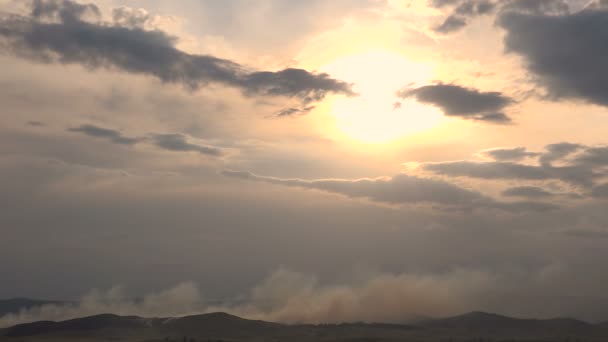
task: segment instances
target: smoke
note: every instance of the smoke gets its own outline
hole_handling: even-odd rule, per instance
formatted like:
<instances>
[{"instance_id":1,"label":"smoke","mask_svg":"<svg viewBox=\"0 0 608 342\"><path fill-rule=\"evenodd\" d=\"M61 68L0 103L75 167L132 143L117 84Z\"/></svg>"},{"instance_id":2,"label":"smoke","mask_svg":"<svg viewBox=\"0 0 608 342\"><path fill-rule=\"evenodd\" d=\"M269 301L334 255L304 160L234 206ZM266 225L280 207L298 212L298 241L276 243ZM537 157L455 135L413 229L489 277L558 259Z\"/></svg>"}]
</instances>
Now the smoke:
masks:
<instances>
[{"instance_id":1,"label":"smoke","mask_svg":"<svg viewBox=\"0 0 608 342\"><path fill-rule=\"evenodd\" d=\"M455 271L443 275L381 274L351 285L320 286L316 278L280 268L261 284L253 289L250 303L231 311L238 315L260 319L290 323L332 323L361 321L370 322L387 322L402 323L420 316L442 316L460 313L470 308L472 295L490 286L494 281L484 273L469 271Z\"/></svg>"},{"instance_id":2,"label":"smoke","mask_svg":"<svg viewBox=\"0 0 608 342\"><path fill-rule=\"evenodd\" d=\"M380 274L346 285L321 285L315 276L300 273L281 268L273 273L249 292L247 302L238 304L209 305L205 303L197 286L191 282L183 283L162 292L147 295L139 300L128 299L122 287L115 287L105 291L93 290L75 304L57 305L45 305L0 317L0 327L41 320L62 320L104 313L150 317L180 316L221 311L247 318L289 323L332 323L361 321L372 322L405 322L419 316L442 316L460 313L471 309L473 295L491 286L494 282L493 278L481 272L461 270L439 275L389 274Z\"/></svg>"},{"instance_id":3,"label":"smoke","mask_svg":"<svg viewBox=\"0 0 608 342\"><path fill-rule=\"evenodd\" d=\"M105 313L111 313L119 315L133 315L149 317L178 316L202 312L205 307L202 301L200 293L196 285L190 282L186 282L177 285L167 290L147 295L140 299L131 299L127 297L124 288L117 286L104 291L94 289L84 296L76 303L59 305L49 304L22 310L18 313L3 315L0 319L0 327L5 327L17 324L43 320L52 320L57 321Z\"/></svg>"}]
</instances>

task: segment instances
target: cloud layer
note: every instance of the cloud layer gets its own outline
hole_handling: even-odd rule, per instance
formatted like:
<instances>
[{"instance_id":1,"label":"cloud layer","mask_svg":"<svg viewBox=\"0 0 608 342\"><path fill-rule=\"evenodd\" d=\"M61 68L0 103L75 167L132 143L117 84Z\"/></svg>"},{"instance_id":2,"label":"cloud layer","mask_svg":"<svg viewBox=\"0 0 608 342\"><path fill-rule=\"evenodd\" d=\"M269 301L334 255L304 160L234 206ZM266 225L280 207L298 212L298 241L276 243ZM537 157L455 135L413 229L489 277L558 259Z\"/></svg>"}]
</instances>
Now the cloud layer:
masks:
<instances>
[{"instance_id":1,"label":"cloud layer","mask_svg":"<svg viewBox=\"0 0 608 342\"><path fill-rule=\"evenodd\" d=\"M5 15L0 20L0 42L5 50L24 58L47 63L79 64L91 68L107 68L156 77L164 82L181 84L191 89L195 89L210 84L218 84L239 89L246 95L277 96L296 98L305 104L321 100L329 93L343 94L350 96L354 95L350 84L332 78L328 75L312 73L302 69L290 68L277 71L254 71L232 61L207 55L193 55L179 50L174 46L177 39L159 30L149 31L132 25L128 27L105 23L98 19L92 22L86 20L89 13L99 18L99 9L93 4L82 5L68 0L39 0L32 2L31 16ZM119 22L123 22L125 14L120 11Z\"/></svg>"},{"instance_id":2,"label":"cloud layer","mask_svg":"<svg viewBox=\"0 0 608 342\"><path fill-rule=\"evenodd\" d=\"M576 13L559 15L535 14L508 12L499 16L498 23L506 31L505 44L507 51L522 56L528 69L535 77L536 82L546 90L548 96L553 99L572 99L585 101L604 106L608 105L608 97L605 91L608 81L608 73L604 65L604 61L608 55L608 50L603 43L607 37L605 28L608 22L608 9L587 9Z\"/></svg>"},{"instance_id":3,"label":"cloud layer","mask_svg":"<svg viewBox=\"0 0 608 342\"><path fill-rule=\"evenodd\" d=\"M555 209L555 205L540 203L522 203L516 202L510 203L497 201L480 193L466 189L444 181L427 178L422 178L401 174L391 177L352 180L338 179L305 180L299 179L285 179L255 175L251 172L225 170L221 173L226 176L287 186L319 190L343 195L353 198L366 198L375 202L391 204L428 204L463 210L481 209L497 209L511 211L542 211Z\"/></svg>"},{"instance_id":4,"label":"cloud layer","mask_svg":"<svg viewBox=\"0 0 608 342\"><path fill-rule=\"evenodd\" d=\"M483 92L476 89L464 87L452 84L443 84L439 84L423 86L418 88L400 90L397 95L401 98L414 98L420 102L437 106L447 115L468 119L496 123L505 123L512 120L502 111L515 101L499 92Z\"/></svg>"}]
</instances>

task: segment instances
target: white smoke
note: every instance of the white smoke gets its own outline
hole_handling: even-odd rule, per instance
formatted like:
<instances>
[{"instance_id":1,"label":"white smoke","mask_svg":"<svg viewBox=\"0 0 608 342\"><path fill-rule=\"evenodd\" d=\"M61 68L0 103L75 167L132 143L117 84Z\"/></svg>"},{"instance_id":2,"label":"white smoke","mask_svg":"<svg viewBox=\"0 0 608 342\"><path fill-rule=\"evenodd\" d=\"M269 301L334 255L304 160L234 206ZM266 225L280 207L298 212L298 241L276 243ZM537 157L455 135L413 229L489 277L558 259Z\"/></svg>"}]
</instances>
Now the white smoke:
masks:
<instances>
[{"instance_id":1,"label":"white smoke","mask_svg":"<svg viewBox=\"0 0 608 342\"><path fill-rule=\"evenodd\" d=\"M0 326L4 327L16 324L41 320L62 320L104 313L150 317L170 317L221 311L248 318L288 323L329 323L362 321L371 322L403 322L415 316L442 316L460 313L472 309L474 295L493 286L496 280L482 272L461 270L439 275L383 274L372 276L366 280L343 285L321 285L316 277L280 268L249 292L249 300L245 304L209 306L204 303L200 292L194 283L183 283L160 293L150 294L139 300L129 299L121 287L115 287L105 291L93 290L74 305L47 305L0 317Z\"/></svg>"}]
</instances>

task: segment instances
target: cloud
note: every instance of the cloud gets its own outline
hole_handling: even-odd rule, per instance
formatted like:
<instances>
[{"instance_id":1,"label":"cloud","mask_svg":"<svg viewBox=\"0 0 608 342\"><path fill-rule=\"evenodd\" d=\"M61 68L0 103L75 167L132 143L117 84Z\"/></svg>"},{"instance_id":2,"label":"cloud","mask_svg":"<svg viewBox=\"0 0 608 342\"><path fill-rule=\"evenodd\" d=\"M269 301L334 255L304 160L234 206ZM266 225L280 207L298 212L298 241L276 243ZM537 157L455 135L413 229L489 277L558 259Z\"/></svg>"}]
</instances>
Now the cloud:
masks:
<instances>
[{"instance_id":1,"label":"cloud","mask_svg":"<svg viewBox=\"0 0 608 342\"><path fill-rule=\"evenodd\" d=\"M604 166L608 166L608 146L598 146L594 147L589 147L585 149L582 153L578 155L574 158L574 162L585 165L601 167Z\"/></svg>"},{"instance_id":2,"label":"cloud","mask_svg":"<svg viewBox=\"0 0 608 342\"><path fill-rule=\"evenodd\" d=\"M459 30L467 25L467 19L469 18L488 14L492 12L496 6L495 2L487 0L458 0L456 1L431 1L432 6L440 8L451 6L453 6L452 13L439 25L434 28L434 31L445 34Z\"/></svg>"},{"instance_id":3,"label":"cloud","mask_svg":"<svg viewBox=\"0 0 608 342\"><path fill-rule=\"evenodd\" d=\"M434 31L444 34L452 33L460 30L469 24L472 19L481 16L491 14L497 11L501 13L511 12L540 15L560 15L569 13L569 6L567 2L562 0L502 0L498 1L492 0L456 0L438 1L432 0L428 3L433 7L442 9L449 8L448 15L441 24L434 27Z\"/></svg>"},{"instance_id":4,"label":"cloud","mask_svg":"<svg viewBox=\"0 0 608 342\"><path fill-rule=\"evenodd\" d=\"M197 152L201 154L215 156L219 156L223 155L223 151L219 148L212 146L196 144L188 141L188 139L185 135L181 134L173 133L167 134L155 134L152 139L157 146L162 148L166 150L172 151Z\"/></svg>"},{"instance_id":5,"label":"cloud","mask_svg":"<svg viewBox=\"0 0 608 342\"><path fill-rule=\"evenodd\" d=\"M543 211L557 208L552 205L541 203L498 202L480 193L462 188L444 181L426 178L422 178L401 174L391 177L367 178L351 180L343 179L321 179L317 180L287 179L257 175L247 171L224 170L220 173L224 176L287 186L318 190L344 195L353 198L365 198L375 202L391 204L431 204L460 209L490 208L511 211L534 210Z\"/></svg>"},{"instance_id":6,"label":"cloud","mask_svg":"<svg viewBox=\"0 0 608 342\"><path fill-rule=\"evenodd\" d=\"M467 25L467 19L459 16L451 15L444 20L442 24L434 28L435 31L445 34L453 32L459 30Z\"/></svg>"},{"instance_id":7,"label":"cloud","mask_svg":"<svg viewBox=\"0 0 608 342\"><path fill-rule=\"evenodd\" d=\"M114 24L124 27L134 28L138 27L143 28L144 26L151 18L150 14L144 9L138 8L132 8L124 6L112 9L112 17Z\"/></svg>"},{"instance_id":8,"label":"cloud","mask_svg":"<svg viewBox=\"0 0 608 342\"><path fill-rule=\"evenodd\" d=\"M547 198L556 195L543 189L539 187L529 186L520 186L518 187L514 187L506 189L502 193L503 196L514 197L523 197L536 199L543 198Z\"/></svg>"},{"instance_id":9,"label":"cloud","mask_svg":"<svg viewBox=\"0 0 608 342\"><path fill-rule=\"evenodd\" d=\"M570 10L568 3L562 0L512 0L503 2L501 9L502 12L514 12L538 15L561 15L568 14Z\"/></svg>"},{"instance_id":10,"label":"cloud","mask_svg":"<svg viewBox=\"0 0 608 342\"><path fill-rule=\"evenodd\" d=\"M181 152L197 152L204 155L213 156L221 156L224 154L222 149L214 146L193 143L186 135L178 133L151 134L146 137L124 137L120 131L88 124L66 129L67 131L81 133L93 137L106 139L113 143L123 145L133 145L145 141L152 141L154 145L168 151Z\"/></svg>"},{"instance_id":11,"label":"cloud","mask_svg":"<svg viewBox=\"0 0 608 342\"><path fill-rule=\"evenodd\" d=\"M506 96L499 92L483 92L476 89L450 84L443 84L439 84L423 86L418 88L410 89L406 88L398 92L398 97L403 98L408 98L412 97L420 102L437 106L443 111L445 115L458 117L466 119L476 120L497 123L506 123L510 121L510 118L500 111L506 107L514 103L514 100Z\"/></svg>"},{"instance_id":12,"label":"cloud","mask_svg":"<svg viewBox=\"0 0 608 342\"><path fill-rule=\"evenodd\" d=\"M123 136L121 132L111 129L88 124L68 129L68 131L81 133L89 136L107 139L111 142L117 144L128 145L132 145L137 143L142 140L140 138L128 137Z\"/></svg>"},{"instance_id":13,"label":"cloud","mask_svg":"<svg viewBox=\"0 0 608 342\"><path fill-rule=\"evenodd\" d=\"M562 143L550 144L545 147L546 152L542 154L539 160L541 164L546 165L551 165L554 161L559 160L579 150L585 146L578 144L564 142Z\"/></svg>"},{"instance_id":14,"label":"cloud","mask_svg":"<svg viewBox=\"0 0 608 342\"><path fill-rule=\"evenodd\" d=\"M53 19L68 23L82 20L88 16L92 16L95 18L99 18L101 13L97 6L93 4L82 4L68 0L31 0L31 17L38 19Z\"/></svg>"},{"instance_id":15,"label":"cloud","mask_svg":"<svg viewBox=\"0 0 608 342\"><path fill-rule=\"evenodd\" d=\"M464 160L427 163L419 164L423 169L438 174L454 177L465 177L495 180L559 180L579 187L588 188L592 187L595 181L607 175L604 167L608 165L608 146L598 146L592 147L569 143L547 145L545 153L528 152L524 149L516 148L509 150L501 149L498 158L494 161L485 162ZM524 164L506 160L519 160L526 156L538 156L539 165ZM551 164L560 160L564 165L556 166ZM480 152L484 155L488 150ZM566 156L571 158L565 160Z\"/></svg>"},{"instance_id":16,"label":"cloud","mask_svg":"<svg viewBox=\"0 0 608 342\"><path fill-rule=\"evenodd\" d=\"M608 47L604 44L606 37L606 32L605 28L608 24L608 9L587 9L576 13L559 15L544 15L509 12L505 12L499 16L498 23L506 32L504 43L508 52L522 56L527 68L535 77L535 82L545 89L549 98L556 100L566 99L575 100L580 100L603 106L608 106L608 95L605 90L608 85L608 72L605 67L605 61L608 56Z\"/></svg>"},{"instance_id":17,"label":"cloud","mask_svg":"<svg viewBox=\"0 0 608 342\"><path fill-rule=\"evenodd\" d=\"M299 99L304 105L321 100L328 94L332 93L350 96L354 95L350 84L331 78L328 74L311 72L301 69L292 68L276 71L254 71L232 61L207 55L194 55L178 50L175 46L176 38L158 30L148 31L138 27L129 27L114 25L102 22L91 22L83 20L86 11L100 12L95 5L80 5L68 0L40 0L33 2L31 16L8 15L0 18L0 42L6 50L18 56L41 62L50 63L79 64L91 68L110 68L132 73L153 76L164 82L180 84L192 90L214 83L240 89L246 96L280 96ZM134 21L123 11L115 13L119 21ZM49 17L57 18L55 21L41 20Z\"/></svg>"},{"instance_id":18,"label":"cloud","mask_svg":"<svg viewBox=\"0 0 608 342\"><path fill-rule=\"evenodd\" d=\"M421 165L423 169L438 174L454 177L466 177L493 180L549 180L554 179L563 181L578 186L588 187L592 185L594 180L601 176L585 165L557 167L529 165L510 162L502 162L498 161L490 162L484 162L468 161L454 161L430 163L425 163Z\"/></svg>"},{"instance_id":19,"label":"cloud","mask_svg":"<svg viewBox=\"0 0 608 342\"><path fill-rule=\"evenodd\" d=\"M539 155L539 153L531 152L527 151L525 147L517 147L513 148L496 148L485 150L480 153L482 155L487 156L497 161L517 161L522 160L529 157L534 157Z\"/></svg>"},{"instance_id":20,"label":"cloud","mask_svg":"<svg viewBox=\"0 0 608 342\"><path fill-rule=\"evenodd\" d=\"M315 108L315 106L306 106L308 107L298 108L296 107L286 108L279 111L276 114L277 117L287 117L291 116L307 114Z\"/></svg>"}]
</instances>

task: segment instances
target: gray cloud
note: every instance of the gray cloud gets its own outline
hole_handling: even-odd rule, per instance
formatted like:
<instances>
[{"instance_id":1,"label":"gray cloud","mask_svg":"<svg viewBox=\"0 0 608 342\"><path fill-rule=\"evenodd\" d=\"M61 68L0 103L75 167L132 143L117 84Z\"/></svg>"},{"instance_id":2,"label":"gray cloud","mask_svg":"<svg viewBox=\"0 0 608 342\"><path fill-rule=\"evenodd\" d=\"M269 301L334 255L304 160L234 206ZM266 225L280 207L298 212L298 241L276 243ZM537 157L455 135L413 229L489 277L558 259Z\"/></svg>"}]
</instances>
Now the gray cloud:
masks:
<instances>
[{"instance_id":1,"label":"gray cloud","mask_svg":"<svg viewBox=\"0 0 608 342\"><path fill-rule=\"evenodd\" d=\"M462 188L444 181L417 177L401 174L391 177L358 179L354 180L338 179L321 179L317 180L287 179L257 175L247 171L224 170L220 173L224 176L287 186L318 190L340 194L353 198L366 198L376 202L392 204L433 204L462 209L491 208L512 211L532 210L541 211L556 209L553 205L542 203L498 202L480 193Z\"/></svg>"},{"instance_id":2,"label":"gray cloud","mask_svg":"<svg viewBox=\"0 0 608 342\"><path fill-rule=\"evenodd\" d=\"M37 19L52 19L59 20L63 22L70 22L79 21L88 16L92 16L96 18L100 17L101 13L97 6L93 4L82 4L69 0L31 0L31 16Z\"/></svg>"},{"instance_id":3,"label":"gray cloud","mask_svg":"<svg viewBox=\"0 0 608 342\"><path fill-rule=\"evenodd\" d=\"M123 136L121 132L111 129L88 124L87 124L76 127L68 128L68 131L81 133L89 136L108 139L110 141L117 144L132 145L138 143L142 139L133 137L127 137Z\"/></svg>"},{"instance_id":4,"label":"gray cloud","mask_svg":"<svg viewBox=\"0 0 608 342\"><path fill-rule=\"evenodd\" d=\"M574 162L581 164L600 167L604 166L608 166L608 146L597 146L595 147L589 147L585 149L582 153L576 156Z\"/></svg>"},{"instance_id":5,"label":"gray cloud","mask_svg":"<svg viewBox=\"0 0 608 342\"><path fill-rule=\"evenodd\" d=\"M532 152L528 151L525 147L517 147L513 148L497 148L486 150L481 152L482 155L490 157L497 161L518 161L527 158L531 157L535 157L539 155L539 153Z\"/></svg>"},{"instance_id":6,"label":"gray cloud","mask_svg":"<svg viewBox=\"0 0 608 342\"><path fill-rule=\"evenodd\" d=\"M133 28L138 27L143 27L151 18L150 14L146 10L138 8L138 9L123 6L116 8L112 9L112 19L115 24L120 26Z\"/></svg>"},{"instance_id":7,"label":"gray cloud","mask_svg":"<svg viewBox=\"0 0 608 342\"><path fill-rule=\"evenodd\" d=\"M228 60L206 55L192 55L179 50L174 46L176 39L161 31L149 31L136 27L126 27L101 23L93 23L83 20L84 8L98 11L94 5L79 5L67 0L40 0L33 3L32 15L28 17L14 15L4 16L0 21L0 42L7 51L19 56L42 62L51 63L80 64L90 68L113 68L132 73L154 76L164 82L181 84L191 89L196 89L212 82L240 89L245 95L280 96L296 98L306 104L321 100L329 93L336 93L350 96L354 95L350 84L334 79L323 73L312 73L302 69L290 68L278 71L252 71L237 63ZM59 22L40 20L50 16L59 18Z\"/></svg>"},{"instance_id":8,"label":"gray cloud","mask_svg":"<svg viewBox=\"0 0 608 342\"><path fill-rule=\"evenodd\" d=\"M528 165L511 162L498 162L453 161L449 162L427 163L422 165L423 169L439 174L456 177L466 177L493 180L552 180L550 179L560 180L577 186L588 187L592 186L594 180L599 178L600 174L596 173L590 168L584 165L557 167Z\"/></svg>"},{"instance_id":9,"label":"gray cloud","mask_svg":"<svg viewBox=\"0 0 608 342\"><path fill-rule=\"evenodd\" d=\"M502 193L503 196L514 197L521 197L538 199L541 198L547 198L556 195L543 189L539 187L531 186L521 186L519 187L514 187L506 189Z\"/></svg>"},{"instance_id":10,"label":"gray cloud","mask_svg":"<svg viewBox=\"0 0 608 342\"><path fill-rule=\"evenodd\" d=\"M604 106L608 105L608 96L605 91L608 86L608 72L605 67L605 61L608 56L608 47L604 44L608 22L608 11L604 9L587 9L579 12L565 15L540 15L510 12L506 12L499 16L498 23L506 31L505 44L507 51L522 56L528 69L535 77L536 82L546 90L548 97L555 99L577 99Z\"/></svg>"},{"instance_id":11,"label":"gray cloud","mask_svg":"<svg viewBox=\"0 0 608 342\"><path fill-rule=\"evenodd\" d=\"M562 0L510 0L502 3L501 10L503 12L515 12L539 15L557 15L568 14L570 10L568 3Z\"/></svg>"},{"instance_id":12,"label":"gray cloud","mask_svg":"<svg viewBox=\"0 0 608 342\"><path fill-rule=\"evenodd\" d=\"M514 100L506 96L499 92L483 92L476 89L463 87L451 84L438 84L424 86L412 89L407 88L399 91L397 95L401 98L407 98L412 97L421 102L434 105L440 108L447 116L455 116L467 119L498 123L505 123L510 121L510 118L500 111L506 107L514 103Z\"/></svg>"},{"instance_id":13,"label":"gray cloud","mask_svg":"<svg viewBox=\"0 0 608 342\"><path fill-rule=\"evenodd\" d=\"M464 161L455 161L428 163L422 164L423 168L428 171L449 176L463 176L475 178L490 179L514 179L537 180L543 180L553 178L551 174L546 170L536 166L520 164L512 162L495 161L489 162Z\"/></svg>"},{"instance_id":14,"label":"gray cloud","mask_svg":"<svg viewBox=\"0 0 608 342\"><path fill-rule=\"evenodd\" d=\"M212 146L202 145L189 142L186 136L182 134L171 133L169 134L155 134L152 139L157 146L167 150L172 151L197 152L201 154L215 156L219 156L223 155L223 151L219 148Z\"/></svg>"},{"instance_id":15,"label":"gray cloud","mask_svg":"<svg viewBox=\"0 0 608 342\"><path fill-rule=\"evenodd\" d=\"M277 112L276 115L278 117L285 117L299 115L307 114L308 113L316 107L314 106L307 106L302 108L292 107L283 109Z\"/></svg>"},{"instance_id":16,"label":"gray cloud","mask_svg":"<svg viewBox=\"0 0 608 342\"><path fill-rule=\"evenodd\" d=\"M430 0L430 6L438 8L450 8L449 14L440 25L435 26L433 29L437 32L447 34L457 31L468 25L471 20L477 17L490 14L496 11L503 13L511 12L538 15L555 15L568 14L570 10L567 2L562 0L502 0L498 1L494 0L454 0L440 1Z\"/></svg>"},{"instance_id":17,"label":"gray cloud","mask_svg":"<svg viewBox=\"0 0 608 342\"><path fill-rule=\"evenodd\" d=\"M438 174L457 177L467 177L485 179L534 180L558 180L581 187L588 188L592 187L595 181L607 175L603 167L608 165L608 147L604 146L589 147L568 143L551 144L546 147L547 151L543 153L535 153L524 150L513 149L501 157L523 157L522 153L532 153L527 156L538 155L539 165L533 165L501 160L486 162L464 160L443 162L427 163L422 164L422 169ZM568 160L564 160L564 158L579 150L582 150ZM557 166L551 165L555 161L561 161L565 165Z\"/></svg>"},{"instance_id":18,"label":"gray cloud","mask_svg":"<svg viewBox=\"0 0 608 342\"><path fill-rule=\"evenodd\" d=\"M564 142L562 143L550 144L545 147L546 152L542 154L539 160L541 164L548 165L555 161L564 158L584 147L582 145L578 144Z\"/></svg>"},{"instance_id":19,"label":"gray cloud","mask_svg":"<svg viewBox=\"0 0 608 342\"><path fill-rule=\"evenodd\" d=\"M81 133L93 137L106 139L113 143L123 145L133 145L145 141L152 141L154 145L168 151L181 152L197 152L204 155L215 156L223 156L223 149L213 146L198 144L190 142L187 136L179 133L150 134L148 137L126 137L120 132L116 130L87 124L76 127L66 129L71 132Z\"/></svg>"},{"instance_id":20,"label":"gray cloud","mask_svg":"<svg viewBox=\"0 0 608 342\"><path fill-rule=\"evenodd\" d=\"M445 34L453 32L461 29L467 25L467 19L463 17L454 15L449 15L441 24L434 28L435 31L441 33Z\"/></svg>"},{"instance_id":21,"label":"gray cloud","mask_svg":"<svg viewBox=\"0 0 608 342\"><path fill-rule=\"evenodd\" d=\"M496 6L495 2L487 0L461 0L457 1L431 1L431 5L435 7L441 8L449 6L456 6L452 9L452 13L443 21L443 23L434 28L435 31L446 34L459 30L467 25L467 18L474 17L491 13Z\"/></svg>"}]
</instances>

